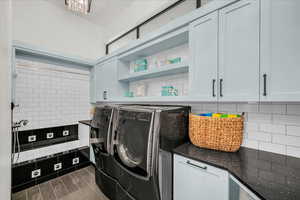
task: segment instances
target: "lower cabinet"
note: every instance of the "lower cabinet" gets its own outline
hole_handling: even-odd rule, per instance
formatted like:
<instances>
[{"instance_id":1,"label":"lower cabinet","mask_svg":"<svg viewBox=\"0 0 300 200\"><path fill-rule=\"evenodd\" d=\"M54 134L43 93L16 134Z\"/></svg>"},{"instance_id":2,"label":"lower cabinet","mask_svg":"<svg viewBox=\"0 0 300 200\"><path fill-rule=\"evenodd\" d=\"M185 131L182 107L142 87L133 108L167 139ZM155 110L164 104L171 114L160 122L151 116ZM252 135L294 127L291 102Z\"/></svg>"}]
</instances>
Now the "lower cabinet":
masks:
<instances>
[{"instance_id":1,"label":"lower cabinet","mask_svg":"<svg viewBox=\"0 0 300 200\"><path fill-rule=\"evenodd\" d=\"M174 155L174 200L201 200L199 199L208 200L229 200L229 176L227 171L219 169L203 163L196 161L177 155Z\"/></svg>"},{"instance_id":2,"label":"lower cabinet","mask_svg":"<svg viewBox=\"0 0 300 200\"><path fill-rule=\"evenodd\" d=\"M230 195L229 199L232 200L260 200L260 198L259 198L247 188L235 178L234 177L230 175L229 186L229 191Z\"/></svg>"}]
</instances>

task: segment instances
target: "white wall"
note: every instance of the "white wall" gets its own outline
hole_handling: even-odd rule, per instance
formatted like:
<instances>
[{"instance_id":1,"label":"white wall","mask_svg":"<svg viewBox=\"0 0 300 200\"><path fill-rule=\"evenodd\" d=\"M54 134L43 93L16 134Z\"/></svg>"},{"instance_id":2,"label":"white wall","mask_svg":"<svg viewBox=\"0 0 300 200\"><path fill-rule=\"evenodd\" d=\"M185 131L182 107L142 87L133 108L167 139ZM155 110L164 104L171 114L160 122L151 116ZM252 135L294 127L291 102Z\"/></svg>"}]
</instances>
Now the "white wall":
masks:
<instances>
[{"instance_id":1,"label":"white wall","mask_svg":"<svg viewBox=\"0 0 300 200\"><path fill-rule=\"evenodd\" d=\"M38 48L52 52L60 53L64 55L94 60L104 55L105 51L104 41L105 34L104 29L88 21L77 14L66 9L64 5L64 1L61 1L62 4L57 5L48 0L13 0L13 40L19 41L23 43L31 45Z\"/></svg>"},{"instance_id":2,"label":"white wall","mask_svg":"<svg viewBox=\"0 0 300 200\"><path fill-rule=\"evenodd\" d=\"M115 36L123 33L128 31L131 28L142 22L153 15L165 8L169 5L175 2L177 0L146 0L148 1L142 0L137 0L133 1L124 1L120 2L120 7L123 8L120 13L114 13L114 16L111 16L112 19L106 19L110 22L107 26L109 33L110 39Z\"/></svg>"},{"instance_id":3,"label":"white wall","mask_svg":"<svg viewBox=\"0 0 300 200\"><path fill-rule=\"evenodd\" d=\"M111 20L107 25L108 41L110 41L153 16L166 8L172 4L176 2L176 0L149 0L145 1L137 0L126 1L126 0L119 6L124 7L121 12L115 13L114 16L106 15L116 20ZM140 38L141 38L173 20L186 14L196 9L196 0L187 0L173 8L144 25L140 29ZM114 43L110 47L110 53L124 46L129 43L133 40L136 40L136 32L132 32L131 34L126 36ZM202 0L202 5L206 4L214 0Z\"/></svg>"},{"instance_id":4,"label":"white wall","mask_svg":"<svg viewBox=\"0 0 300 200\"><path fill-rule=\"evenodd\" d=\"M11 146L10 117L9 89L10 73L10 50L9 46L10 41L11 9L11 0L0 0L0 11L1 15L0 20L0 139L0 177L0 199L6 200L10 200L11 176L11 164L10 160Z\"/></svg>"}]
</instances>

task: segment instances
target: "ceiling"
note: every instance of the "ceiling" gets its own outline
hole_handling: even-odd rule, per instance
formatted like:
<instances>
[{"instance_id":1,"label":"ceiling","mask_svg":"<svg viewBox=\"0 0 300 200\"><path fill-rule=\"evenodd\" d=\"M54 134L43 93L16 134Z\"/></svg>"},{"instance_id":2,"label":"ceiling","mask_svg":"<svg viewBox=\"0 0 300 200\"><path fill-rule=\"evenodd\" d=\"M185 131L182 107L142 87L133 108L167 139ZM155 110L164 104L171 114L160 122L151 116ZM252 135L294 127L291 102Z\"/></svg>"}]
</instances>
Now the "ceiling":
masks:
<instances>
[{"instance_id":1,"label":"ceiling","mask_svg":"<svg viewBox=\"0 0 300 200\"><path fill-rule=\"evenodd\" d=\"M155 13L163 9L177 0L92 0L92 4L91 13L87 15L79 15L94 24L105 28L109 35L114 36L121 33L126 31L137 24L141 22ZM64 0L47 0L50 2L60 7L64 8Z\"/></svg>"}]
</instances>

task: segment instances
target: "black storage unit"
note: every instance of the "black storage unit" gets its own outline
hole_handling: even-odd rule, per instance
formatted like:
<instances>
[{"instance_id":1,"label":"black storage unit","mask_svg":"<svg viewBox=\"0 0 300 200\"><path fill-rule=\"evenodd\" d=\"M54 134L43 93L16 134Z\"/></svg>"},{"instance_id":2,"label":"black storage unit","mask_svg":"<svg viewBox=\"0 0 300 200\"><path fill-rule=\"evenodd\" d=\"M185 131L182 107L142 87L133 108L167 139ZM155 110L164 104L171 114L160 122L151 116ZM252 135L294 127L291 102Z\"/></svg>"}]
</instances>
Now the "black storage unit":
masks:
<instances>
[{"instance_id":1,"label":"black storage unit","mask_svg":"<svg viewBox=\"0 0 300 200\"><path fill-rule=\"evenodd\" d=\"M75 149L70 151L64 152L41 158L34 160L21 163L15 164L12 169L12 191L17 192L32 186L49 180L63 175L73 171L84 167L90 165L89 156L89 147L85 147L83 148ZM36 177L31 176L35 175Z\"/></svg>"}]
</instances>

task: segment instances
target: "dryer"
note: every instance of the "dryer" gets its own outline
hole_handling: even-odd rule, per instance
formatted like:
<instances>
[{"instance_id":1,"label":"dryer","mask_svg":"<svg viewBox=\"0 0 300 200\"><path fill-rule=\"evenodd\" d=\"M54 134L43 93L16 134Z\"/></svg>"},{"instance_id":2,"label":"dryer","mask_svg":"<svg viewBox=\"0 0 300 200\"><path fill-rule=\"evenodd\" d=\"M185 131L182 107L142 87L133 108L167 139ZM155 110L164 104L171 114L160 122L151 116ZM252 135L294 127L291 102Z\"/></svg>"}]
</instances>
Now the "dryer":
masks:
<instances>
[{"instance_id":1,"label":"dryer","mask_svg":"<svg viewBox=\"0 0 300 200\"><path fill-rule=\"evenodd\" d=\"M117 173L117 186L121 188L117 192L116 196L126 196L125 199L146 200L172 200L173 170L173 159L172 150L179 145L188 141L188 115L190 111L190 107L174 106L161 106L134 105L119 108L116 127L113 132L112 145L112 155L114 162L115 169Z\"/></svg>"}]
</instances>

